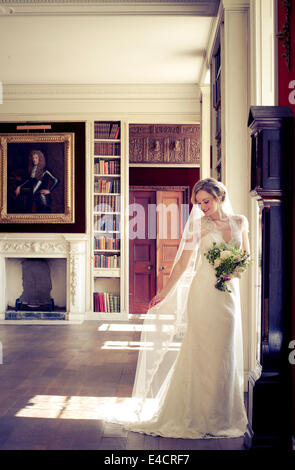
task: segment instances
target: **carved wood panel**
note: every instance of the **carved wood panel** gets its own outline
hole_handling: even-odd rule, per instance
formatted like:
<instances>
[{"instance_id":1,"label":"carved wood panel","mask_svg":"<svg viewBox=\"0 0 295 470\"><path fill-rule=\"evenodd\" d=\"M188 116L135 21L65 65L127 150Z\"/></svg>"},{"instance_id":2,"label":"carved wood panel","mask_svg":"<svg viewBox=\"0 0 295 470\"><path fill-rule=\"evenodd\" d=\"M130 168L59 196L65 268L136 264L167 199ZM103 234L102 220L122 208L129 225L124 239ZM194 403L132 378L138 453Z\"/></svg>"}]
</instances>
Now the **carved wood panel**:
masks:
<instances>
[{"instance_id":1,"label":"carved wood panel","mask_svg":"<svg viewBox=\"0 0 295 470\"><path fill-rule=\"evenodd\" d=\"M171 164L200 164L200 124L185 125L159 124L130 124L129 129L129 163Z\"/></svg>"}]
</instances>

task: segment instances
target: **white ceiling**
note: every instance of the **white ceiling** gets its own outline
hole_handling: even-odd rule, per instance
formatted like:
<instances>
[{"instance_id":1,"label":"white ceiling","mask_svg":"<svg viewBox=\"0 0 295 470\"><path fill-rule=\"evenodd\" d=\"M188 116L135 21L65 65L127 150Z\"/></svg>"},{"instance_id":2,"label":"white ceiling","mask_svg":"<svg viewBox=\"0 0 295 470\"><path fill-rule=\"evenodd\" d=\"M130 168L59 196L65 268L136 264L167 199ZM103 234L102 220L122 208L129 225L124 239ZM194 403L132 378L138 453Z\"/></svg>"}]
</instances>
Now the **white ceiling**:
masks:
<instances>
[{"instance_id":1,"label":"white ceiling","mask_svg":"<svg viewBox=\"0 0 295 470\"><path fill-rule=\"evenodd\" d=\"M19 10L19 2L0 0L0 47L1 81L8 84L56 84L149 83L198 83L202 69L206 50L213 21L212 13L212 1L175 2L176 9L170 8L173 2L153 2L153 13L147 13L145 9L142 14L114 13L115 9L93 14L89 9L89 2L84 2L82 10L63 10L62 15L56 10L48 10L48 0L43 2L47 5L47 11L41 9L42 1L36 2L39 11L32 10L32 1L22 2L31 7L30 11ZM197 10L188 14L180 9L191 3L191 8L198 5L204 7L205 3L211 6L199 16ZM94 2L95 6L109 4L114 2ZM150 7L150 2L130 2L134 5L139 3ZM54 2L59 4L68 9L68 2ZM14 7L13 11L7 11L7 3ZM123 1L115 3L121 7L126 6ZM5 11L1 4L5 4Z\"/></svg>"}]
</instances>

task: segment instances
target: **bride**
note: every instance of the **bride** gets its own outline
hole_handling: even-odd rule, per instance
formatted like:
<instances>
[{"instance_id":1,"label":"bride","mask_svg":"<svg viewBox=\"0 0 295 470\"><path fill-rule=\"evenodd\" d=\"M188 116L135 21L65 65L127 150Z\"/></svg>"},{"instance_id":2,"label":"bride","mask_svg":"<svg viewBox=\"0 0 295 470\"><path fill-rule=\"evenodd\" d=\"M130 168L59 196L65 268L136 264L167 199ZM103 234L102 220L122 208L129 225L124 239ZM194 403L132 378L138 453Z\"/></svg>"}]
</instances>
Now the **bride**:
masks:
<instances>
[{"instance_id":1,"label":"bride","mask_svg":"<svg viewBox=\"0 0 295 470\"><path fill-rule=\"evenodd\" d=\"M233 214L226 189L223 184L212 178L208 178L195 184L192 193L193 208L186 225L169 280L163 290L152 299L143 326L141 341L142 348L139 354L132 398L132 403L136 405L132 415L130 409L124 419L115 419L132 431L158 436L177 438L186 438L239 437L245 434L247 426L247 418L243 398L243 369L241 315L238 278L227 280L230 292L215 289L216 278L214 269L204 255L212 246L214 242L219 243L223 241L249 252L247 217Z\"/></svg>"}]
</instances>

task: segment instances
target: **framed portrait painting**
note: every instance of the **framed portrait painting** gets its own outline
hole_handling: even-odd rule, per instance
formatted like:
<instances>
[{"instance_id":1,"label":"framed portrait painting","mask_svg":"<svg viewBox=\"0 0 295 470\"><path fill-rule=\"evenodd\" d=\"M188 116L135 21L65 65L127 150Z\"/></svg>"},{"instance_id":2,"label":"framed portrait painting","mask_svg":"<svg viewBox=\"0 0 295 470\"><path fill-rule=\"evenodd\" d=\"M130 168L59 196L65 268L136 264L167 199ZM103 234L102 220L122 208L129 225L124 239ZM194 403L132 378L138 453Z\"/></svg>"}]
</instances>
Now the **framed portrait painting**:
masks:
<instances>
[{"instance_id":1,"label":"framed portrait painting","mask_svg":"<svg viewBox=\"0 0 295 470\"><path fill-rule=\"evenodd\" d=\"M66 224L75 222L74 197L74 133L42 133L26 134L0 134L0 177L1 181L0 196L0 223L16 224L23 223L38 223Z\"/></svg>"}]
</instances>

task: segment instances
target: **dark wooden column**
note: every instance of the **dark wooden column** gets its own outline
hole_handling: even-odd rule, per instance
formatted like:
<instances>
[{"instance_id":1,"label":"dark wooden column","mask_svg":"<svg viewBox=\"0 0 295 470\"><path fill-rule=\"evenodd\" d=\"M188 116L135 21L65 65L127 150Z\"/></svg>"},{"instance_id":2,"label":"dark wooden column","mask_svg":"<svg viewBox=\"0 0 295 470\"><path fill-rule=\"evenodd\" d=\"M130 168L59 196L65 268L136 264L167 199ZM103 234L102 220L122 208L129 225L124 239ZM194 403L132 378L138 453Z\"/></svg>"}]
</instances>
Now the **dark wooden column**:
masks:
<instances>
[{"instance_id":1,"label":"dark wooden column","mask_svg":"<svg viewBox=\"0 0 295 470\"><path fill-rule=\"evenodd\" d=\"M261 369L260 377L249 376L249 420L253 431L252 448L291 448L291 382L290 365L288 361L288 346L291 339L291 288L292 256L292 209L293 187L293 156L292 140L293 116L289 107L285 106L250 107L248 126L250 127L252 143L251 194L258 202L260 216L260 250L261 262L260 269L261 285L258 340L257 359Z\"/></svg>"}]
</instances>

